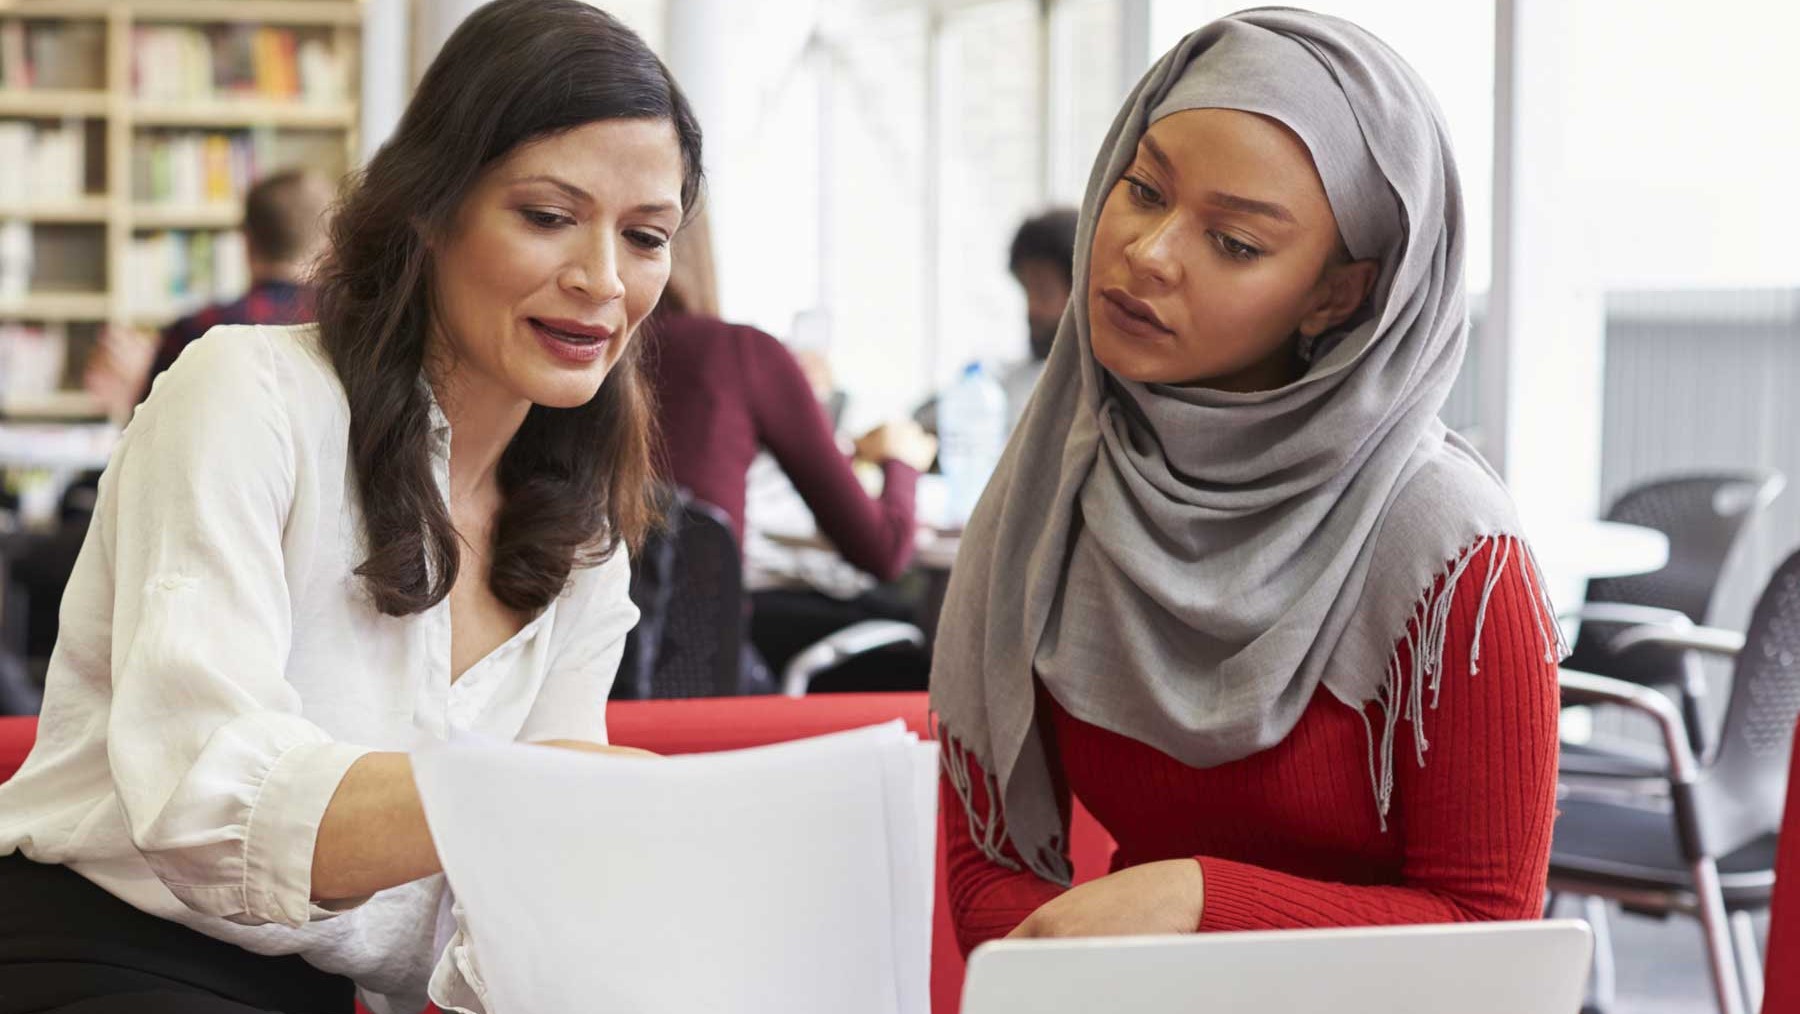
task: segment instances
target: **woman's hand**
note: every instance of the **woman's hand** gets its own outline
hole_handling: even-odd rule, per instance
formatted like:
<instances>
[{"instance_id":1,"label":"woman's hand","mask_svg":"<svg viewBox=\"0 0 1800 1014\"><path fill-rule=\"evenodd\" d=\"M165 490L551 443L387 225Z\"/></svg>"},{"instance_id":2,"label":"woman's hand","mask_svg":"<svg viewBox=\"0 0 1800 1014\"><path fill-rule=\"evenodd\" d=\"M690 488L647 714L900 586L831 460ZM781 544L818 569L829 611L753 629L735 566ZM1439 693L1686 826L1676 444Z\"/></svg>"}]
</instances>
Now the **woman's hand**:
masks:
<instances>
[{"instance_id":1,"label":"woman's hand","mask_svg":"<svg viewBox=\"0 0 1800 1014\"><path fill-rule=\"evenodd\" d=\"M654 758L660 756L648 751L636 748L603 744L583 740L567 739L536 740L533 745L546 746L562 749L593 753Z\"/></svg>"},{"instance_id":2,"label":"woman's hand","mask_svg":"<svg viewBox=\"0 0 1800 1014\"><path fill-rule=\"evenodd\" d=\"M1174 859L1131 867L1073 888L1041 906L1008 936L1012 938L1091 937L1196 933L1204 907L1204 881L1200 864L1194 859Z\"/></svg>"},{"instance_id":3,"label":"woman's hand","mask_svg":"<svg viewBox=\"0 0 1800 1014\"><path fill-rule=\"evenodd\" d=\"M347 770L324 813L315 839L312 866L312 898L317 901L334 901L364 897L441 871L441 864L429 832L408 754L378 751L362 756ZM535 744L585 752L655 758L649 751L571 739L539 741Z\"/></svg>"},{"instance_id":4,"label":"woman's hand","mask_svg":"<svg viewBox=\"0 0 1800 1014\"><path fill-rule=\"evenodd\" d=\"M878 464L888 460L898 461L922 472L929 468L937 453L937 440L928 434L916 423L909 420L901 420L884 424L858 438L855 445L856 458Z\"/></svg>"}]
</instances>

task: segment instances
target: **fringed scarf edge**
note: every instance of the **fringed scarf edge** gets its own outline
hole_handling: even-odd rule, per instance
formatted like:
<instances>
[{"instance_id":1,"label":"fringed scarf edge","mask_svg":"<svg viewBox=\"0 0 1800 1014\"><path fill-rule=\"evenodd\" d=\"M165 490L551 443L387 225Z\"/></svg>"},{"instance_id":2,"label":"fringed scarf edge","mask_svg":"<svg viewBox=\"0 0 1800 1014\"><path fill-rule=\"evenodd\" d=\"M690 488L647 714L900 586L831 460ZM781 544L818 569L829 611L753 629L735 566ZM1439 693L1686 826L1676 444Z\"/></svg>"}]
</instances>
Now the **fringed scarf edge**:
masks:
<instances>
[{"instance_id":1,"label":"fringed scarf edge","mask_svg":"<svg viewBox=\"0 0 1800 1014\"><path fill-rule=\"evenodd\" d=\"M1430 692L1429 710L1437 710L1444 671L1443 658L1457 587L1483 550L1492 547L1471 637L1469 677L1480 674L1481 640L1492 596L1508 566L1516 560L1533 601L1533 621L1544 644L1544 662L1553 665L1568 655L1569 647L1548 594L1536 556L1521 537L1502 533L1481 536L1457 555L1419 595L1403 636L1396 639L1384 681L1372 701L1383 712L1379 733L1369 716L1368 703L1354 705L1367 733L1369 775L1382 832L1387 832L1393 792L1397 725L1403 717L1413 725L1415 761L1422 769L1430 743L1424 731L1425 693ZM977 755L932 713L933 736L941 743L941 767L963 810L974 842L986 858L1007 870L1020 871L1020 864L1004 852L1007 836L997 776L986 766L980 767L986 806L977 808L969 759ZM1068 887L1073 874L1060 835L1023 857L1026 866L1041 879ZM1402 666L1401 646L1405 645L1411 666Z\"/></svg>"}]
</instances>

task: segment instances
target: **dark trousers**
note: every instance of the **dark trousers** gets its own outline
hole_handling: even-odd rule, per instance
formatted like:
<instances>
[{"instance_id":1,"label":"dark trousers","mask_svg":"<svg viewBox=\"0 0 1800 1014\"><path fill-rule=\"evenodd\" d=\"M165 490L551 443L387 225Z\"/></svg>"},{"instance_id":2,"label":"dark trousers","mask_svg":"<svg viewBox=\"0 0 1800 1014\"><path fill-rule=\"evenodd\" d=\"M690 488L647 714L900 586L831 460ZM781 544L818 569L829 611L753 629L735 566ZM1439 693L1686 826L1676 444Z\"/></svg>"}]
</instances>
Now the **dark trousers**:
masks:
<instances>
[{"instance_id":1,"label":"dark trousers","mask_svg":"<svg viewBox=\"0 0 1800 1014\"><path fill-rule=\"evenodd\" d=\"M318 971L298 956L264 957L135 909L64 866L36 864L17 854L0 858L0 1014L350 1014L354 1008L354 987L348 979Z\"/></svg>"}]
</instances>

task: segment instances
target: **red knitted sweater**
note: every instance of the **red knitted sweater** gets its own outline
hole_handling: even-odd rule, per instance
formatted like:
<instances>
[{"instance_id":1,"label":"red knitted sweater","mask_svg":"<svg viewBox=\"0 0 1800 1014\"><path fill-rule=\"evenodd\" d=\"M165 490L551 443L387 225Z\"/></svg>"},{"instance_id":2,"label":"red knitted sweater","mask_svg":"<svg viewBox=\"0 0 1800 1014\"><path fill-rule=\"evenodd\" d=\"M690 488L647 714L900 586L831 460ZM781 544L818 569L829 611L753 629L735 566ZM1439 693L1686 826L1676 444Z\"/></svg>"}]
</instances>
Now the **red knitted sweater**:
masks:
<instances>
[{"instance_id":1,"label":"red knitted sweater","mask_svg":"<svg viewBox=\"0 0 1800 1014\"><path fill-rule=\"evenodd\" d=\"M1074 718L1040 688L1039 699L1067 815L1070 790L1118 842L1112 869L1180 857L1197 858L1205 877L1201 931L1215 931L1535 918L1541 911L1554 813L1558 702L1554 664L1546 662L1541 603L1515 552L1493 591L1481 632L1480 672L1470 676L1471 645L1492 547L1482 549L1458 583L1449 621L1439 706L1423 713L1429 746L1422 768L1416 761L1410 723L1403 721L1395 739L1395 786L1384 832L1371 780L1369 737L1362 717L1321 687L1287 739L1240 761L1208 769L1190 768L1149 746ZM981 854L951 783L941 784L947 826L949 895L960 944L966 952L985 940L1003 936L1062 889L1030 873L1007 870ZM970 780L978 812L986 812L985 779L970 757ZM1400 644L1401 672L1411 673L1405 641ZM1379 732L1381 711L1371 704L1369 718Z\"/></svg>"}]
</instances>

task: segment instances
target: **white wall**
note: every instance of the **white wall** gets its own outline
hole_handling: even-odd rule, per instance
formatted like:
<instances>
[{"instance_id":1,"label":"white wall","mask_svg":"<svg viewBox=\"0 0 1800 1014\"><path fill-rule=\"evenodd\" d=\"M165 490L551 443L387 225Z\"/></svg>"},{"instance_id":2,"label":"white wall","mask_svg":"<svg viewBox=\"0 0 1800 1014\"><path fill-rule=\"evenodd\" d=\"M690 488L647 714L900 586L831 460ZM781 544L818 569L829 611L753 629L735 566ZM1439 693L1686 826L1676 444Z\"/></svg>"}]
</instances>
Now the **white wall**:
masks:
<instances>
[{"instance_id":1,"label":"white wall","mask_svg":"<svg viewBox=\"0 0 1800 1014\"><path fill-rule=\"evenodd\" d=\"M453 31L469 15L488 0L413 0L413 16L409 83L415 84ZM666 0L590 0L640 34L651 48L660 52L665 39L663 15ZM369 3L404 5L407 0L364 0Z\"/></svg>"},{"instance_id":2,"label":"white wall","mask_svg":"<svg viewBox=\"0 0 1800 1014\"><path fill-rule=\"evenodd\" d=\"M714 243L722 312L728 317L785 336L797 313L820 303L821 217L822 193L816 124L821 97L816 70L825 55L813 33L820 5L812 0L773 0L751 4L727 0L672 0L668 7L666 60L693 107L703 129L708 187L706 206Z\"/></svg>"},{"instance_id":3,"label":"white wall","mask_svg":"<svg viewBox=\"0 0 1800 1014\"><path fill-rule=\"evenodd\" d=\"M396 129L411 90L412 80L409 75L410 35L408 0L365 0L362 45L359 157L365 163Z\"/></svg>"},{"instance_id":4,"label":"white wall","mask_svg":"<svg viewBox=\"0 0 1800 1014\"><path fill-rule=\"evenodd\" d=\"M1800 5L1749 0L1653 4L1623 0L1584 0L1570 6L1570 32L1582 56L1572 62L1561 112L1570 120L1571 170L1594 274L1611 289L1800 286L1800 185L1800 63L1794 46L1800 38Z\"/></svg>"}]
</instances>

